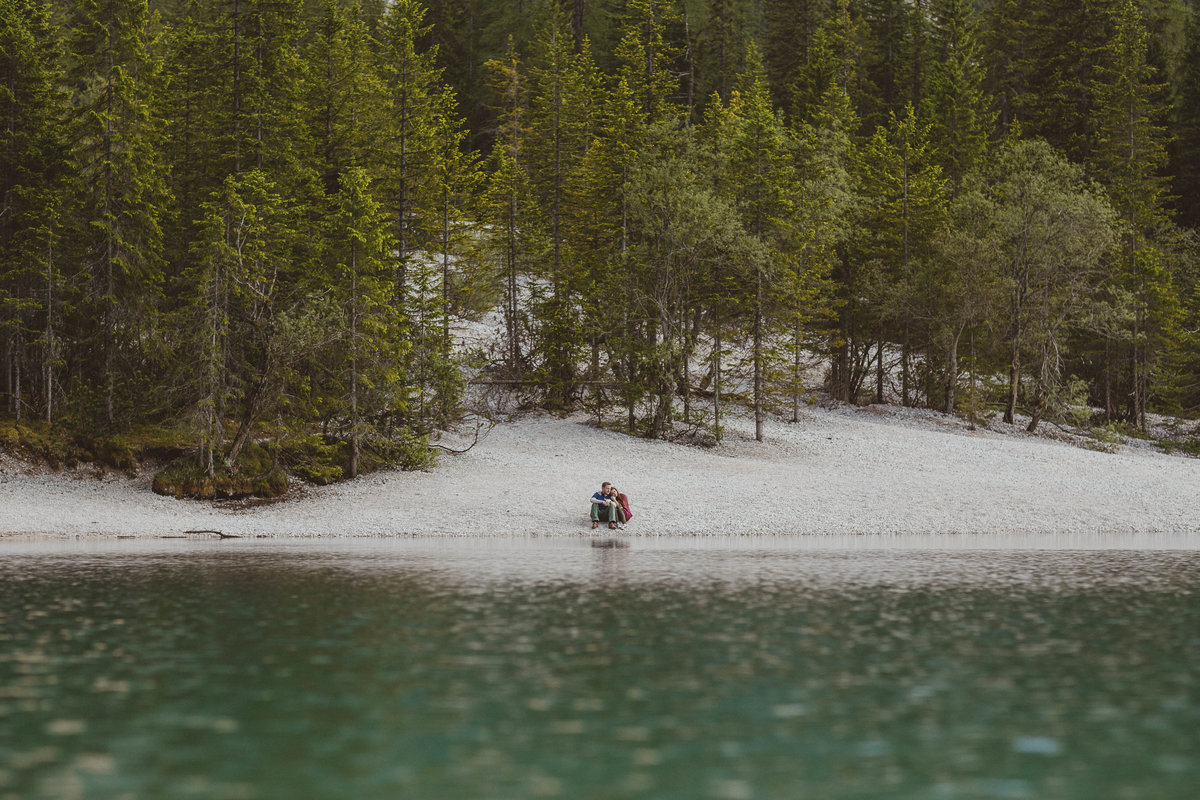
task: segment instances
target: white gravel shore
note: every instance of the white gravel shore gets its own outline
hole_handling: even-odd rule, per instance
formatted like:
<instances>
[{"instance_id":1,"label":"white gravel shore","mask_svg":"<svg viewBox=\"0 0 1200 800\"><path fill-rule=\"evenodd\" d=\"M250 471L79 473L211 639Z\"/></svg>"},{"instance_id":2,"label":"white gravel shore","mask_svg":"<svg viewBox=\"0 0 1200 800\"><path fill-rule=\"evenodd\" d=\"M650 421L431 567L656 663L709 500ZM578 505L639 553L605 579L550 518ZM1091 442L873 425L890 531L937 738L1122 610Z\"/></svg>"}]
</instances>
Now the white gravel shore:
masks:
<instances>
[{"instance_id":1,"label":"white gravel shore","mask_svg":"<svg viewBox=\"0 0 1200 800\"><path fill-rule=\"evenodd\" d=\"M638 439L590 426L586 417L529 416L495 426L465 455L444 455L432 472L380 472L348 484L308 488L293 498L253 508L164 498L150 492L148 475L138 479L31 473L14 462L0 463L0 535L155 537L204 528L242 536L297 537L324 536L519 535L552 536L591 535L587 498L607 479L629 494L635 516L623 535L951 534L956 533L1186 533L1200 531L1200 461L1132 446L1108 454L1004 429L968 431L959 420L930 413L878 407L825 409L812 407L797 424L768 420L765 443L754 442L749 419L730 420L724 444L712 449Z\"/></svg>"}]
</instances>

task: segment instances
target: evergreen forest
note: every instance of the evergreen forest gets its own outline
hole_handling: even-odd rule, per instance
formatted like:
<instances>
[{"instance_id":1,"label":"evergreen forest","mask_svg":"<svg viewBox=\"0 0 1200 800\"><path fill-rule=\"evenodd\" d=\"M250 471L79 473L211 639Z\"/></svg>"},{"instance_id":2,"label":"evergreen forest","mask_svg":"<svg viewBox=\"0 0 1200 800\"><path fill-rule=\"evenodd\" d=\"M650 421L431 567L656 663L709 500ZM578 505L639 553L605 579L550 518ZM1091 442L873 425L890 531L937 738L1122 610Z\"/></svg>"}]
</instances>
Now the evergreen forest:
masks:
<instances>
[{"instance_id":1,"label":"evergreen forest","mask_svg":"<svg viewBox=\"0 0 1200 800\"><path fill-rule=\"evenodd\" d=\"M843 402L904 404L1028 426L1084 420L1145 431L1150 415L1200 413L1200 12L1191 0L221 0L0 0L0 429L8 441L151 442L177 457L167 491L205 496L217 478L253 482L285 472L322 483L384 465L424 466L437 433L460 420L469 383L513 390L529 408L586 410L602 422L645 437L719 441L724 413L753 413L759 437L768 414L795 420L817 392ZM487 319L504 333L497 346L462 348L456 328Z\"/></svg>"}]
</instances>

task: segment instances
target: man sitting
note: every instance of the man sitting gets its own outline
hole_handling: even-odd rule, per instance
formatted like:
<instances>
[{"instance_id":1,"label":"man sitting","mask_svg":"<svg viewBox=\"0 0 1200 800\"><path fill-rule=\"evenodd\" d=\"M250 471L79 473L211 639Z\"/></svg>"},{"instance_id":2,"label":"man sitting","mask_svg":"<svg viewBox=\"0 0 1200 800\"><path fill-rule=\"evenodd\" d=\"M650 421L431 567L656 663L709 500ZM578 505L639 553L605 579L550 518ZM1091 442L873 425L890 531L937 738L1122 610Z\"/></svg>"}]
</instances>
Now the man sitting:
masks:
<instances>
[{"instance_id":1,"label":"man sitting","mask_svg":"<svg viewBox=\"0 0 1200 800\"><path fill-rule=\"evenodd\" d=\"M602 517L607 519L609 529L617 529L617 501L610 494L609 488L611 484L607 481L603 483L600 491L591 496L591 512L592 528L596 530Z\"/></svg>"}]
</instances>

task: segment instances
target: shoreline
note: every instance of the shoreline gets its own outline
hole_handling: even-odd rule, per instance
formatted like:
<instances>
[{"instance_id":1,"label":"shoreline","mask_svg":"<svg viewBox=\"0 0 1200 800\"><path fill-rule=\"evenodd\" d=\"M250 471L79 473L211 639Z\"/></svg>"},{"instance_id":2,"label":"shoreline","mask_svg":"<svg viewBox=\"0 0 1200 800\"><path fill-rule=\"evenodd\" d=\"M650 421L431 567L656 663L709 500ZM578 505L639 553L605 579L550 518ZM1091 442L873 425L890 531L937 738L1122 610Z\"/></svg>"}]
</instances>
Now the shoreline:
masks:
<instances>
[{"instance_id":1,"label":"shoreline","mask_svg":"<svg viewBox=\"0 0 1200 800\"><path fill-rule=\"evenodd\" d=\"M308 486L289 498L253 507L163 497L150 492L150 476L94 478L67 473L32 474L11 460L0 465L0 537L158 538L209 529L245 538L578 537L880 535L1024 534L1189 534L1199 531L1200 460L1127 445L1112 453L992 427L969 431L962 420L926 411L868 406L806 409L798 425L768 418L764 443L755 442L750 417L729 418L724 443L712 449L635 438L595 427L583 413L565 417L530 415L496 425L468 453L440 456L439 465L429 472L384 471L326 487ZM603 480L612 481L631 497L633 519L624 531L590 530L587 500Z\"/></svg>"}]
</instances>

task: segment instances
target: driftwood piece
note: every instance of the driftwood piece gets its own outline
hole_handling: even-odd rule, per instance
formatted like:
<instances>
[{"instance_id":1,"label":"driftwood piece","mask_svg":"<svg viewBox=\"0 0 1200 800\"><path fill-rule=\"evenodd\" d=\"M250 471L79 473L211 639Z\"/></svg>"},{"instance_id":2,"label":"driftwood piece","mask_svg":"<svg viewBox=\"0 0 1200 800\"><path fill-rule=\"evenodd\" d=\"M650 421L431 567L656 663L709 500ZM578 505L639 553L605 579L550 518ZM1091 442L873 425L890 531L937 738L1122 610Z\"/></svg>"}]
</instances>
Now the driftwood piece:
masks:
<instances>
[{"instance_id":1,"label":"driftwood piece","mask_svg":"<svg viewBox=\"0 0 1200 800\"><path fill-rule=\"evenodd\" d=\"M461 449L455 449L439 443L433 442L428 445L430 449L437 448L449 453L456 455L466 453L476 445L480 441L481 433L483 429L483 422L476 425L474 433L474 438L471 444L465 448ZM492 426L489 426L485 432L490 432Z\"/></svg>"},{"instance_id":2,"label":"driftwood piece","mask_svg":"<svg viewBox=\"0 0 1200 800\"><path fill-rule=\"evenodd\" d=\"M215 535L221 539L238 538L242 538L240 535L226 534L218 530L203 529L202 529L184 531L185 534L204 534ZM167 539L171 537L163 537Z\"/></svg>"}]
</instances>

